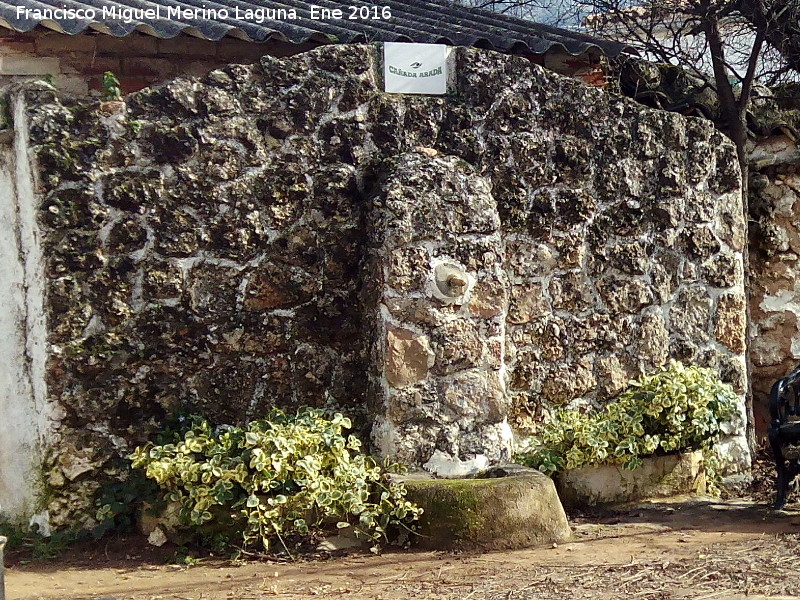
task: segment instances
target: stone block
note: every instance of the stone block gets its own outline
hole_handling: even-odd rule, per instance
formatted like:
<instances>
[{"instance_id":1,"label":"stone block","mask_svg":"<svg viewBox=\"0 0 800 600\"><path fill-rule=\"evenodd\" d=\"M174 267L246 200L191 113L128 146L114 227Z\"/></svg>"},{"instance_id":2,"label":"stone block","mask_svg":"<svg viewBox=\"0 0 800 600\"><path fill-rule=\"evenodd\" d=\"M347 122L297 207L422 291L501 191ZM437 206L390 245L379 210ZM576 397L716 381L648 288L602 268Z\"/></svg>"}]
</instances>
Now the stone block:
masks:
<instances>
[{"instance_id":1,"label":"stone block","mask_svg":"<svg viewBox=\"0 0 800 600\"><path fill-rule=\"evenodd\" d=\"M670 318L673 331L682 335L687 339L699 342L707 340L711 314L712 301L707 291L700 287L693 287L682 290L679 294L675 304L670 311Z\"/></svg>"},{"instance_id":2,"label":"stone block","mask_svg":"<svg viewBox=\"0 0 800 600\"><path fill-rule=\"evenodd\" d=\"M743 278L741 257L729 252L721 252L711 258L703 264L703 277L713 286L723 288L732 287L740 283Z\"/></svg>"},{"instance_id":3,"label":"stone block","mask_svg":"<svg viewBox=\"0 0 800 600\"><path fill-rule=\"evenodd\" d=\"M635 339L635 345L639 359L654 368L665 363L669 356L669 333L663 315L658 311L651 311L642 316L637 335Z\"/></svg>"},{"instance_id":4,"label":"stone block","mask_svg":"<svg viewBox=\"0 0 800 600\"><path fill-rule=\"evenodd\" d=\"M640 279L625 279L615 276L610 276L599 281L597 287L601 296L610 310L615 313L636 312L653 301L653 294L645 282Z\"/></svg>"},{"instance_id":5,"label":"stone block","mask_svg":"<svg viewBox=\"0 0 800 600\"><path fill-rule=\"evenodd\" d=\"M598 390L602 397L607 398L612 398L623 391L628 387L631 378L629 374L624 368L616 355L611 355L598 358L595 364L595 376L597 380Z\"/></svg>"},{"instance_id":6,"label":"stone block","mask_svg":"<svg viewBox=\"0 0 800 600\"><path fill-rule=\"evenodd\" d=\"M126 57L121 59L121 74L127 77L157 77L165 79L178 74L180 67L174 60L163 58Z\"/></svg>"},{"instance_id":7,"label":"stone block","mask_svg":"<svg viewBox=\"0 0 800 600\"><path fill-rule=\"evenodd\" d=\"M520 236L507 237L506 248L506 268L514 278L523 279L547 275L555 269L558 263L553 251L550 247L529 236Z\"/></svg>"},{"instance_id":8,"label":"stone block","mask_svg":"<svg viewBox=\"0 0 800 600\"><path fill-rule=\"evenodd\" d=\"M736 354L743 354L745 349L746 309L744 296L740 294L726 294L718 297L716 311L714 319L715 323L714 337L732 352Z\"/></svg>"},{"instance_id":9,"label":"stone block","mask_svg":"<svg viewBox=\"0 0 800 600\"><path fill-rule=\"evenodd\" d=\"M704 494L706 490L706 476L702 452L695 451L688 453L644 458L642 467L631 470L626 469L621 465L603 465L569 470L557 475L556 484L561 501L568 507L581 507L634 501L649 498L667 497L684 494Z\"/></svg>"},{"instance_id":10,"label":"stone block","mask_svg":"<svg viewBox=\"0 0 800 600\"><path fill-rule=\"evenodd\" d=\"M550 367L550 372L542 383L541 392L542 396L556 406L565 404L594 390L597 386L597 382L589 361L583 363L565 362L556 364Z\"/></svg>"},{"instance_id":11,"label":"stone block","mask_svg":"<svg viewBox=\"0 0 800 600\"><path fill-rule=\"evenodd\" d=\"M201 56L212 56L216 55L216 43L212 41L193 37L185 35L180 35L170 39L162 39L158 40L158 54L165 54L190 55Z\"/></svg>"},{"instance_id":12,"label":"stone block","mask_svg":"<svg viewBox=\"0 0 800 600\"><path fill-rule=\"evenodd\" d=\"M438 388L438 395L437 399L440 404L441 420L447 420L454 416L471 428L489 424L502 422L507 412L507 401L504 382L495 370L469 369L457 373L451 378L442 380Z\"/></svg>"},{"instance_id":13,"label":"stone block","mask_svg":"<svg viewBox=\"0 0 800 600\"><path fill-rule=\"evenodd\" d=\"M16 40L0 37L0 53L5 54L25 53L30 54L37 54L36 45L33 39L25 40Z\"/></svg>"},{"instance_id":14,"label":"stone block","mask_svg":"<svg viewBox=\"0 0 800 600\"><path fill-rule=\"evenodd\" d=\"M406 476L403 480L408 491L407 498L425 509L420 521L419 535L413 542L422 548L456 550L512 550L565 541L572 534L552 480L540 472L530 469L521 469L514 475L503 477L467 479L435 479L423 476Z\"/></svg>"},{"instance_id":15,"label":"stone block","mask_svg":"<svg viewBox=\"0 0 800 600\"><path fill-rule=\"evenodd\" d=\"M435 355L431 350L427 337L416 334L409 330L396 328L387 331L387 354L385 371L387 382L394 387L401 387L424 380L427 376L429 370L434 364Z\"/></svg>"},{"instance_id":16,"label":"stone block","mask_svg":"<svg viewBox=\"0 0 800 600\"><path fill-rule=\"evenodd\" d=\"M59 90L66 94L76 97L82 97L87 95L89 90L88 83L85 78L67 75L56 75L54 78L54 84L57 88Z\"/></svg>"},{"instance_id":17,"label":"stone block","mask_svg":"<svg viewBox=\"0 0 800 600\"><path fill-rule=\"evenodd\" d=\"M486 332L479 327L480 321L474 321L463 319L447 323L435 329L432 335L436 357L436 369L442 373L449 373L473 367L486 366L488 359L486 355L486 345L487 339ZM501 365L492 365L499 369Z\"/></svg>"},{"instance_id":18,"label":"stone block","mask_svg":"<svg viewBox=\"0 0 800 600\"><path fill-rule=\"evenodd\" d=\"M156 55L159 50L159 42L164 41L149 35L138 34L134 34L119 38L107 35L101 35L89 39L96 40L97 52L130 57ZM70 36L75 38L79 38L84 36ZM59 36L63 38L68 36Z\"/></svg>"},{"instance_id":19,"label":"stone block","mask_svg":"<svg viewBox=\"0 0 800 600\"><path fill-rule=\"evenodd\" d=\"M427 249L420 247L399 248L390 252L387 284L392 288L401 293L422 289L427 281L431 259Z\"/></svg>"},{"instance_id":20,"label":"stone block","mask_svg":"<svg viewBox=\"0 0 800 600\"><path fill-rule=\"evenodd\" d=\"M38 57L22 55L4 55L0 57L0 75L50 75L54 76L60 72L60 62L58 58L46 57Z\"/></svg>"},{"instance_id":21,"label":"stone block","mask_svg":"<svg viewBox=\"0 0 800 600\"><path fill-rule=\"evenodd\" d=\"M61 71L65 74L97 75L102 76L105 72L110 71L118 74L121 73L121 64L119 58L110 57L92 56L82 53L71 53L61 57ZM59 60L57 59L48 59L51 60Z\"/></svg>"},{"instance_id":22,"label":"stone block","mask_svg":"<svg viewBox=\"0 0 800 600\"><path fill-rule=\"evenodd\" d=\"M468 306L470 311L473 316L485 319L491 319L501 315L508 302L508 293L507 286L499 281L489 280L485 280L476 284L471 292Z\"/></svg>"},{"instance_id":23,"label":"stone block","mask_svg":"<svg viewBox=\"0 0 800 600\"><path fill-rule=\"evenodd\" d=\"M711 256L720 250L720 244L712 229L707 226L695 226L687 228L684 232L684 241L689 255L698 259L705 259Z\"/></svg>"},{"instance_id":24,"label":"stone block","mask_svg":"<svg viewBox=\"0 0 800 600\"><path fill-rule=\"evenodd\" d=\"M575 272L567 272L553 277L549 287L549 292L553 309L575 313L583 312L592 305L591 290L586 284L582 274ZM645 303L648 297L646 287L642 286L645 292L637 291L638 295L643 295Z\"/></svg>"},{"instance_id":25,"label":"stone block","mask_svg":"<svg viewBox=\"0 0 800 600\"><path fill-rule=\"evenodd\" d=\"M50 56L57 56L65 52L79 52L91 54L96 50L99 40L106 38L115 40L119 39L104 35L96 36L79 34L77 35L66 35L54 32L38 36L35 41L36 51L39 55ZM129 38L125 38L123 43L130 44Z\"/></svg>"}]
</instances>

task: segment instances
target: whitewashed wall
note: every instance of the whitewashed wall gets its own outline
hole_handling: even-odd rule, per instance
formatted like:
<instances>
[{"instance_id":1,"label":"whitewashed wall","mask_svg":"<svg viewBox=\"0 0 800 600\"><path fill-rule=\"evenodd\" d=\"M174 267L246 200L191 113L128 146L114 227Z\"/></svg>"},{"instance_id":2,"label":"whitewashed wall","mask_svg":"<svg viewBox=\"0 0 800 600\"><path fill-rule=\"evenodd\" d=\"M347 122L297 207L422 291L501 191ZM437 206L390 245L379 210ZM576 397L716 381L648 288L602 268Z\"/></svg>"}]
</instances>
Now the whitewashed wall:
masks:
<instances>
[{"instance_id":1,"label":"whitewashed wall","mask_svg":"<svg viewBox=\"0 0 800 600\"><path fill-rule=\"evenodd\" d=\"M37 500L40 483L41 455L50 417L47 407L44 373L46 354L46 340L43 307L43 285L39 239L35 221L34 191L32 177L28 161L26 117L21 97L14 99L11 107L16 125L15 132L6 131L0 143L0 416L0 519L16 522L29 519L38 511Z\"/></svg>"}]
</instances>

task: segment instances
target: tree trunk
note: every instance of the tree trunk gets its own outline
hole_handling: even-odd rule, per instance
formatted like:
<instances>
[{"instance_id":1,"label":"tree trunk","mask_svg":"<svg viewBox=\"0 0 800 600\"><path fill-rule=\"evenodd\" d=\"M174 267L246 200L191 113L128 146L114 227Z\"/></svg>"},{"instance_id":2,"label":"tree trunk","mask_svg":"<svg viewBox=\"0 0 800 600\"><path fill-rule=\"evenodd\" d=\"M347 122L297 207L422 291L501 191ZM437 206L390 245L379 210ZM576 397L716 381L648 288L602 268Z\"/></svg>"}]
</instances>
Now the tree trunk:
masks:
<instances>
[{"instance_id":1,"label":"tree trunk","mask_svg":"<svg viewBox=\"0 0 800 600\"><path fill-rule=\"evenodd\" d=\"M751 370L750 347L751 315L749 306L750 282L749 237L749 200L748 193L749 163L747 153L747 133L746 116L749 103L749 96L757 62L763 40L762 33L757 34L751 55L747 75L742 83L741 96L737 99L733 90L725 60L724 47L718 18L711 14L707 14L704 24L705 33L711 55L714 78L723 118L726 122L723 131L735 144L742 177L742 216L745 228L744 243L742 251L743 261L745 296L745 355L746 397L745 401L747 416L746 434L751 457L755 459L756 443Z\"/></svg>"}]
</instances>

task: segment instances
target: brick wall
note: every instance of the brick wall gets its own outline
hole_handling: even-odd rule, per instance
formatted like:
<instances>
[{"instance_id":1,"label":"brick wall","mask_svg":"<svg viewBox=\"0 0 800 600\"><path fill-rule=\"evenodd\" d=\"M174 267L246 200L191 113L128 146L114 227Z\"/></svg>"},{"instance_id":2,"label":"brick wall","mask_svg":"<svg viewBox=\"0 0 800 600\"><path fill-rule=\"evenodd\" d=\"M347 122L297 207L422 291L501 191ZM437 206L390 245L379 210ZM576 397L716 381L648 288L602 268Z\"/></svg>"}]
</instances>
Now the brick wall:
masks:
<instances>
[{"instance_id":1,"label":"brick wall","mask_svg":"<svg viewBox=\"0 0 800 600\"><path fill-rule=\"evenodd\" d=\"M250 64L265 54L281 57L306 51L318 45L317 43L295 44L277 41L258 43L232 38L224 38L216 42L184 35L169 39L161 39L136 32L123 38L93 32L77 35L68 35L44 29L21 34L0 27L0 85L23 79L35 79L50 78L59 90L67 94L84 96L102 88L103 73L110 70L120 78L123 92L129 93L157 83L161 83L180 75L202 75L216 68L232 63Z\"/></svg>"}]
</instances>

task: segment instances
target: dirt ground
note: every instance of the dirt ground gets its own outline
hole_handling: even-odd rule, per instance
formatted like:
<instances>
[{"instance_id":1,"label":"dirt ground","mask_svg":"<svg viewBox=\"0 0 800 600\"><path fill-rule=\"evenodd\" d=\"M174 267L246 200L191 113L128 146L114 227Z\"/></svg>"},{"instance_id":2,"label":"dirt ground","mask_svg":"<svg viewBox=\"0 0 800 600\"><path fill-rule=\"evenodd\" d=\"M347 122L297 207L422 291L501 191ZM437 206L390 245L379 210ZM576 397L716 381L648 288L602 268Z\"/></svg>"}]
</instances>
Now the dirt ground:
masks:
<instances>
[{"instance_id":1,"label":"dirt ground","mask_svg":"<svg viewBox=\"0 0 800 600\"><path fill-rule=\"evenodd\" d=\"M286 563L263 561L238 565L207 558L194 565L168 565L136 540L118 541L110 550L102 544L53 560L19 564L6 569L7 600L98 600L235 600L338 598L353 600L505 600L581 598L604 599L707 599L800 597L800 504L779 512L770 511L762 500L738 499L721 501L697 499L644 504L601 514L572 516L573 540L553 547L488 554L464 554L417 552L388 552L383 555L353 554L317 561ZM126 543L133 551L125 554Z\"/></svg>"},{"instance_id":2,"label":"dirt ground","mask_svg":"<svg viewBox=\"0 0 800 600\"><path fill-rule=\"evenodd\" d=\"M774 467L768 455L759 451L752 485L737 497L724 500L691 498L648 503L599 512L570 514L573 537L560 545L510 552L458 554L440 552L388 551L380 557L363 552L295 562L255 561L238 564L206 557L192 564L168 564L176 549L155 549L140 538L118 538L73 550L56 559L22 562L12 554L6 560L6 600L310 600L320 598L351 600L513 600L583 598L591 600L754 600L800 598L800 502L790 504L782 511L771 511ZM791 498L800 501L799 492Z\"/></svg>"}]
</instances>

